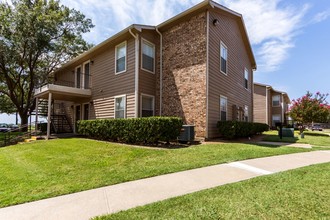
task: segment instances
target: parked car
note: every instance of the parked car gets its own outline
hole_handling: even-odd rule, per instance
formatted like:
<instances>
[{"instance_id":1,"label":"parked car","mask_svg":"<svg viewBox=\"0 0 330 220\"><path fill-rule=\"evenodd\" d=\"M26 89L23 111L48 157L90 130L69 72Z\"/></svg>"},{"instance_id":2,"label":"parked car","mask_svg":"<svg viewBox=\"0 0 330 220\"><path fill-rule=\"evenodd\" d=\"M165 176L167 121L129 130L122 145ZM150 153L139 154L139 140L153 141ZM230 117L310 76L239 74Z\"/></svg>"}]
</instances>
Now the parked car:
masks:
<instances>
[{"instance_id":1,"label":"parked car","mask_svg":"<svg viewBox=\"0 0 330 220\"><path fill-rule=\"evenodd\" d=\"M10 130L9 126L8 125L4 123L0 123L0 132L6 132Z\"/></svg>"},{"instance_id":2,"label":"parked car","mask_svg":"<svg viewBox=\"0 0 330 220\"><path fill-rule=\"evenodd\" d=\"M318 124L316 124L312 126L312 131L316 130L321 131L324 129Z\"/></svg>"},{"instance_id":3,"label":"parked car","mask_svg":"<svg viewBox=\"0 0 330 220\"><path fill-rule=\"evenodd\" d=\"M10 124L8 125L11 130L18 130L19 128L19 126L15 124Z\"/></svg>"}]
</instances>

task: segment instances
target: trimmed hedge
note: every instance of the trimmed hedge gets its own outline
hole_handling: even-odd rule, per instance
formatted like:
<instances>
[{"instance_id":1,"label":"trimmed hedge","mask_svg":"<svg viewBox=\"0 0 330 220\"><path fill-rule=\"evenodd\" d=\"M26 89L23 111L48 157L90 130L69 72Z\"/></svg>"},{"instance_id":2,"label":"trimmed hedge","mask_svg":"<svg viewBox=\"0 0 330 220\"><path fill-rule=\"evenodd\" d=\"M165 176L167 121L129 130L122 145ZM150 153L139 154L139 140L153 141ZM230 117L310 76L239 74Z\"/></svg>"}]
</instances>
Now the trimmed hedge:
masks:
<instances>
[{"instance_id":1,"label":"trimmed hedge","mask_svg":"<svg viewBox=\"0 0 330 220\"><path fill-rule=\"evenodd\" d=\"M132 143L137 144L142 143L147 144L156 143L159 141L164 141L168 142L171 140L176 140L180 133L181 128L183 123L181 118L173 117L150 117L146 118L118 119L108 119L86 120L82 120L78 122L78 133L93 138L101 140L117 141L127 143Z\"/></svg>"},{"instance_id":2,"label":"trimmed hedge","mask_svg":"<svg viewBox=\"0 0 330 220\"><path fill-rule=\"evenodd\" d=\"M256 134L264 132L269 130L269 126L267 124L259 123L246 122L236 121L218 121L217 126L218 130L222 137L229 139L245 137L249 137Z\"/></svg>"}]
</instances>

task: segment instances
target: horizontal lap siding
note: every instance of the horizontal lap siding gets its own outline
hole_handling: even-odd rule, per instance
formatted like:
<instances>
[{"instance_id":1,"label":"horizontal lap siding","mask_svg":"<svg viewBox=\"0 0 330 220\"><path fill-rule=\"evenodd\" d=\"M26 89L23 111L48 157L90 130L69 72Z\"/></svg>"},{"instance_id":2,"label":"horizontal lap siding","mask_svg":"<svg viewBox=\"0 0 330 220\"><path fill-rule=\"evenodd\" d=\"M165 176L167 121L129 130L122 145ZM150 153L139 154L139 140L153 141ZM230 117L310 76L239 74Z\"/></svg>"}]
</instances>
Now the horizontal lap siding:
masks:
<instances>
[{"instance_id":1,"label":"horizontal lap siding","mask_svg":"<svg viewBox=\"0 0 330 220\"><path fill-rule=\"evenodd\" d=\"M143 30L143 31L140 36L140 48L141 48L139 56L140 56L139 63L139 68L140 72L139 77L139 99L141 96L141 94L146 94L150 95L155 96L155 115L159 115L159 89L157 92L157 84L159 84L159 55L160 47L159 49L160 42L159 35L157 32L149 30ZM155 73L153 73L146 71L142 69L142 59L141 55L142 47L142 39L146 40L151 43L155 44ZM139 105L139 113L140 115L141 104L140 102Z\"/></svg>"},{"instance_id":2,"label":"horizontal lap siding","mask_svg":"<svg viewBox=\"0 0 330 220\"><path fill-rule=\"evenodd\" d=\"M253 96L252 91L253 79L252 66L245 46L242 37L238 24L237 18L228 14L229 13L210 10L209 43L209 83L208 116L209 138L216 137L219 135L216 127L217 122L220 118L220 95L227 97L228 102L227 113L227 120L233 120L232 106L236 105L243 108L247 104L249 111L249 121L252 121L253 115ZM227 76L220 72L220 42L222 41L228 48L227 70ZM244 84L244 68L249 69L249 81L248 90L245 89ZM219 22L218 26L213 25L213 21L216 18Z\"/></svg>"},{"instance_id":3,"label":"horizontal lap siding","mask_svg":"<svg viewBox=\"0 0 330 220\"><path fill-rule=\"evenodd\" d=\"M114 118L114 96L127 95L127 102L126 109L127 117L135 117L135 104L134 106L135 98L134 94L135 88L135 42L133 38L128 38L127 43L127 61L126 72L115 75L115 46L123 42L124 40L115 45L111 46L107 50L93 58L94 63L91 65L92 81L92 93L93 107L91 115L95 115L95 118Z\"/></svg>"},{"instance_id":4,"label":"horizontal lap siding","mask_svg":"<svg viewBox=\"0 0 330 220\"><path fill-rule=\"evenodd\" d=\"M254 122L264 123L268 123L267 119L267 115L266 110L267 112L266 104L267 100L266 93L266 86L254 85Z\"/></svg>"}]
</instances>

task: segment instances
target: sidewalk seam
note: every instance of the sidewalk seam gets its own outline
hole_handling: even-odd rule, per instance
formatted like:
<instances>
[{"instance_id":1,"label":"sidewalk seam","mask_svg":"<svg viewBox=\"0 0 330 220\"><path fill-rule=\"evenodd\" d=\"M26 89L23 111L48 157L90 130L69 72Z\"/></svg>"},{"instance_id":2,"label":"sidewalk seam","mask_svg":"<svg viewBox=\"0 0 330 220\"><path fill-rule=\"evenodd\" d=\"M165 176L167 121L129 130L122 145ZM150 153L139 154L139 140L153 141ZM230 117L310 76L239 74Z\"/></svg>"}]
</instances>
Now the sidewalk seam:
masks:
<instances>
[{"instance_id":1,"label":"sidewalk seam","mask_svg":"<svg viewBox=\"0 0 330 220\"><path fill-rule=\"evenodd\" d=\"M226 165L228 165L229 166L241 169L252 172L258 174L266 175L275 173L273 172L262 169L252 166L239 162L233 162Z\"/></svg>"}]
</instances>

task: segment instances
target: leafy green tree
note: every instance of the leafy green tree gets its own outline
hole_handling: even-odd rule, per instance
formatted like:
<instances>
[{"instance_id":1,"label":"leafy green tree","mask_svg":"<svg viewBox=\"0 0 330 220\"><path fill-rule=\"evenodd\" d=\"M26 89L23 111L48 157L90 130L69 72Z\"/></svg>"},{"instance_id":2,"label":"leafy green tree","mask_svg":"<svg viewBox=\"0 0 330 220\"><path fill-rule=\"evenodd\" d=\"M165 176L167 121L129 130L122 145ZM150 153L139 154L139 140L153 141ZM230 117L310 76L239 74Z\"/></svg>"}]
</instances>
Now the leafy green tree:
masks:
<instances>
[{"instance_id":1,"label":"leafy green tree","mask_svg":"<svg viewBox=\"0 0 330 220\"><path fill-rule=\"evenodd\" d=\"M9 108L0 105L1 112L11 113L13 105L21 119L22 124L28 124L28 117L33 111L35 107L34 89L42 84L47 83L49 74L62 63L67 61L90 48L92 46L83 40L82 34L90 31L93 25L90 19L86 19L84 15L80 12L62 5L56 0L14 0L10 1L0 2L0 94L1 100L9 101Z\"/></svg>"},{"instance_id":2,"label":"leafy green tree","mask_svg":"<svg viewBox=\"0 0 330 220\"><path fill-rule=\"evenodd\" d=\"M318 91L315 95L311 94L313 93L307 92L307 94L302 97L292 101L292 105L289 111L289 114L292 119L299 124L301 128L301 132L303 131L304 127L304 125L311 123L316 123L314 122L320 123L324 122L325 124L328 120L330 115L330 109L328 104L326 101L328 94L322 94Z\"/></svg>"}]
</instances>

